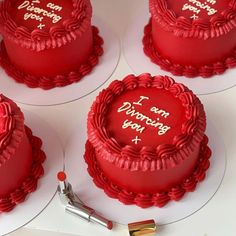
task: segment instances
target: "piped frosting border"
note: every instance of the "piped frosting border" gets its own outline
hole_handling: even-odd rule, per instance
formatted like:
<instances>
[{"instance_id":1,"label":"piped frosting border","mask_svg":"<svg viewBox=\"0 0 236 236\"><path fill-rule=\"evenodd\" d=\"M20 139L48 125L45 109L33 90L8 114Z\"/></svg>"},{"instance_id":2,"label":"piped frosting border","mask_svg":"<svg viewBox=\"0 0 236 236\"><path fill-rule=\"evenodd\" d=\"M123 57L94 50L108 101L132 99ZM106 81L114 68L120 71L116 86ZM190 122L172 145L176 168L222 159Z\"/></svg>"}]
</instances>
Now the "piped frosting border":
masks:
<instances>
[{"instance_id":1,"label":"piped frosting border","mask_svg":"<svg viewBox=\"0 0 236 236\"><path fill-rule=\"evenodd\" d=\"M33 160L31 170L27 178L22 182L21 186L11 193L8 197L2 198L0 198L0 213L3 212L8 212L12 210L15 206L24 201L27 195L28 194L35 191L37 187L37 183L39 178L43 175L44 171L42 164L44 161L46 157L45 153L41 150L42 143L41 139L35 136L33 136L32 132L29 128L25 126L25 130L28 138L32 147L33 155Z\"/></svg>"},{"instance_id":2,"label":"piped frosting border","mask_svg":"<svg viewBox=\"0 0 236 236\"><path fill-rule=\"evenodd\" d=\"M172 187L169 191L152 194L134 193L120 188L114 184L108 179L100 168L97 162L96 157L95 150L92 145L88 140L85 147L86 151L84 157L86 162L88 166L88 171L93 180L97 187L102 188L109 197L118 199L118 200L127 205L134 204L142 208L152 207L150 206L162 207L166 205L170 200L179 201L183 197L186 192L193 192L195 189L198 183L204 180L206 175L206 172L210 165L209 159L211 155L211 150L207 145L208 139L205 135L201 143L200 149L199 160L195 169L191 176L185 179L182 183L177 186Z\"/></svg>"},{"instance_id":3,"label":"piped frosting border","mask_svg":"<svg viewBox=\"0 0 236 236\"><path fill-rule=\"evenodd\" d=\"M19 146L24 134L24 115L13 101L5 97L4 95L0 94L0 118L1 122L0 143L0 167L6 163L15 153L16 150Z\"/></svg>"},{"instance_id":4,"label":"piped frosting border","mask_svg":"<svg viewBox=\"0 0 236 236\"><path fill-rule=\"evenodd\" d=\"M9 76L13 78L16 82L25 84L31 88L41 88L45 90L51 89L57 87L63 87L79 81L86 75L90 73L94 67L98 64L99 58L103 53L103 39L99 35L99 29L92 25L93 35L93 48L92 53L89 57L87 61L81 65L78 66L78 70L72 71L66 75L57 75L54 77L50 77L42 76L40 77L27 74L21 71L14 66L9 59L3 42L1 43L0 52L0 64L4 69Z\"/></svg>"},{"instance_id":5,"label":"piped frosting border","mask_svg":"<svg viewBox=\"0 0 236 236\"><path fill-rule=\"evenodd\" d=\"M236 50L233 52L231 56L227 58L223 61L218 61L214 63L197 67L190 65L185 65L177 64L172 62L168 59L164 57L156 50L153 42L152 33L152 24L151 19L147 25L146 25L144 30L143 45L143 49L145 54L150 58L152 62L160 66L161 69L171 72L173 75L180 76L185 76L189 78L193 78L197 76L200 76L204 78L208 78L214 75L218 75L222 74L228 69L236 67Z\"/></svg>"},{"instance_id":6,"label":"piped frosting border","mask_svg":"<svg viewBox=\"0 0 236 236\"><path fill-rule=\"evenodd\" d=\"M203 138L206 126L206 118L203 106L197 97L186 87L182 84L176 83L170 77L164 76L155 76L153 77L149 74L143 74L139 76L129 75L122 81L113 81L108 88L102 91L98 96L92 106L88 116L88 138L98 153L107 161L120 168L132 171L140 170L145 171L166 170L164 169L172 168L180 163L187 158L189 153L197 147ZM139 150L132 146L122 146L112 137L111 137L106 128L106 113L109 106L115 98L124 92L138 88L145 88L152 87L154 88L167 90L180 101L185 109L185 116L187 121L182 124L182 132L173 138L170 144L160 145L154 148L144 146Z\"/></svg>"},{"instance_id":7,"label":"piped frosting border","mask_svg":"<svg viewBox=\"0 0 236 236\"><path fill-rule=\"evenodd\" d=\"M92 14L92 8L91 4L89 0L71 0L74 8L69 19L64 20L62 26L56 26L52 27L48 30L40 29L36 29L32 31L23 26L17 25L17 24L9 13L11 9L13 4L12 0L5 0L0 3L0 29L2 34L12 40L17 44L28 49L36 51L41 51L46 49L60 47L69 43L79 37L85 32L88 27L90 27Z\"/></svg>"},{"instance_id":8,"label":"piped frosting border","mask_svg":"<svg viewBox=\"0 0 236 236\"><path fill-rule=\"evenodd\" d=\"M185 37L204 39L218 37L222 35L226 34L236 27L236 0L231 0L229 3L228 8L223 10L219 15L213 16L208 20L200 18L195 20L189 19L183 16L176 16L175 12L171 9L169 9L166 0L149 0L150 7L150 11L153 17L165 30L173 32L175 36L187 38Z\"/></svg>"}]
</instances>

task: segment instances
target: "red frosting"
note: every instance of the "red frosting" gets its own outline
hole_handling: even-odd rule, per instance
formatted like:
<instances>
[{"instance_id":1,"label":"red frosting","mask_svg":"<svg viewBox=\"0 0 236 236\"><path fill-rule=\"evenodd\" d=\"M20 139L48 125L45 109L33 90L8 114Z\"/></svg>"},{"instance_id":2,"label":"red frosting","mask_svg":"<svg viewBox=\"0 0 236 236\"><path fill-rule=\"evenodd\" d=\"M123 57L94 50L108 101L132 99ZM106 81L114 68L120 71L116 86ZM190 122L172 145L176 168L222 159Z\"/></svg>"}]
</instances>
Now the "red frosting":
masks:
<instances>
[{"instance_id":1,"label":"red frosting","mask_svg":"<svg viewBox=\"0 0 236 236\"><path fill-rule=\"evenodd\" d=\"M27 1L21 0L4 0L0 5L0 27L3 35L4 41L1 52L1 64L6 70L16 81L25 83L30 87L40 87L44 89L48 89L53 87L64 86L78 81L92 69L98 62L98 58L102 53L102 47L103 41L98 35L98 31L91 27L92 8L89 0L70 0L63 1L55 0L51 1L41 0L31 0ZM10 62L10 66L6 65L5 61ZM84 73L85 68L90 68ZM17 69L17 73L13 72Z\"/></svg>"},{"instance_id":2,"label":"red frosting","mask_svg":"<svg viewBox=\"0 0 236 236\"><path fill-rule=\"evenodd\" d=\"M212 16L219 16L222 11L222 9L227 9L229 5L229 0L207 0L204 1L200 0L180 0L176 1L166 0L168 7L173 10L177 16L183 16L187 18L192 18L194 14L200 18L202 18L210 20Z\"/></svg>"},{"instance_id":3,"label":"red frosting","mask_svg":"<svg viewBox=\"0 0 236 236\"><path fill-rule=\"evenodd\" d=\"M0 98L0 212L4 212L12 210L15 205L23 201L28 193L32 192L36 189L38 178L42 176L43 172L42 163L45 159L45 155L41 149L42 143L40 139L33 136L29 128L24 126L24 118L22 113L15 103L1 95Z\"/></svg>"},{"instance_id":4,"label":"red frosting","mask_svg":"<svg viewBox=\"0 0 236 236\"><path fill-rule=\"evenodd\" d=\"M153 62L159 65L164 69L169 71L177 75L183 75L189 77L194 77L199 75L203 77L209 77L213 75L222 73L228 68L233 68L236 64L235 50L236 32L235 26L236 20L236 4L234 0L217 1L217 0L208 1L196 0L177 1L157 0L150 0L150 10L152 17L150 23L145 29L145 35L143 40L145 53L150 57ZM198 19L193 19L195 17Z\"/></svg>"},{"instance_id":5,"label":"red frosting","mask_svg":"<svg viewBox=\"0 0 236 236\"><path fill-rule=\"evenodd\" d=\"M204 158L210 158L210 151L207 147L207 140L204 136L206 122L203 107L198 98L182 84L175 83L171 78L159 76L152 77L148 74L144 74L137 77L129 75L122 81L113 81L109 87L101 92L93 104L88 117L88 137L89 141L86 147L86 153L85 157L89 166L89 172L98 186L103 188L109 196L118 198L123 202L127 204L135 203L143 207L154 205L162 206L171 199L179 200L186 191L193 191L200 177L192 174L197 172L200 159L205 151ZM206 166L199 172L205 174ZM152 199L158 195L158 203Z\"/></svg>"}]
</instances>

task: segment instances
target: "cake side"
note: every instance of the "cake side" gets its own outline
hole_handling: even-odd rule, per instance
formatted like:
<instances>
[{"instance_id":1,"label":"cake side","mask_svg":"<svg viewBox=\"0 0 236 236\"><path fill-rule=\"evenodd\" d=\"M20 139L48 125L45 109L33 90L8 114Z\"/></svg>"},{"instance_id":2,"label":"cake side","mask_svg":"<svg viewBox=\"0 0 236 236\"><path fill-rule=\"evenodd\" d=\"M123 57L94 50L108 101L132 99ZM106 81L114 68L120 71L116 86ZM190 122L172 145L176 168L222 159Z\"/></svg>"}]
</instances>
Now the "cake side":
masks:
<instances>
[{"instance_id":1,"label":"cake side","mask_svg":"<svg viewBox=\"0 0 236 236\"><path fill-rule=\"evenodd\" d=\"M218 1L205 2L201 1L182 1L174 2L163 0L149 0L149 6L151 14L151 19L148 25L145 29L145 35L143 41L145 54L150 57L153 62L161 66L161 68L171 72L176 75L183 75L189 77L194 77L199 75L203 77L209 77L216 74L222 74L226 69L235 67L236 63L235 53L236 47L235 43L236 37L236 27L235 29L236 14L235 1L224 1L224 4ZM216 11L214 14L209 11L213 9ZM199 13L193 12L195 8ZM200 14L202 12L205 14Z\"/></svg>"},{"instance_id":2,"label":"cake side","mask_svg":"<svg viewBox=\"0 0 236 236\"><path fill-rule=\"evenodd\" d=\"M10 211L19 203L25 200L26 195L36 189L38 178L42 176L43 172L42 163L45 159L45 155L41 150L42 141L41 140L33 136L29 128L25 127L23 114L13 101L0 94L0 213Z\"/></svg>"},{"instance_id":3,"label":"cake side","mask_svg":"<svg viewBox=\"0 0 236 236\"><path fill-rule=\"evenodd\" d=\"M201 144L204 135L206 124L205 112L202 105L195 95L183 85L175 83L171 78L158 76L152 77L148 74L144 74L137 77L132 75L128 76L122 81L115 81L106 89L101 92L92 106L88 118L88 139L94 149L97 164L107 178L114 184L123 189L134 193L151 194L169 191L174 186L180 184L193 173L199 160L199 156L201 152ZM182 111L180 108L182 104Z\"/></svg>"}]
</instances>

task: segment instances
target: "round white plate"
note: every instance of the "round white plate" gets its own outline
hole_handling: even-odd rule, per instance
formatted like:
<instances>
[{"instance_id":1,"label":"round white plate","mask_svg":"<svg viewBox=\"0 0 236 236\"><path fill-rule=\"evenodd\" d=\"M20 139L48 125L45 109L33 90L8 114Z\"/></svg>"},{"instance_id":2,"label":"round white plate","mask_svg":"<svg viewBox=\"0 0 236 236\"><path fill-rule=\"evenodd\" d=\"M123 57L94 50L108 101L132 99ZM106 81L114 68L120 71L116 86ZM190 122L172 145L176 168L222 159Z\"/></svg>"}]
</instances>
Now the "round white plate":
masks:
<instances>
[{"instance_id":1,"label":"round white plate","mask_svg":"<svg viewBox=\"0 0 236 236\"><path fill-rule=\"evenodd\" d=\"M126 60L129 65L134 72L138 74L149 72L153 75L167 75L175 79L176 81L184 84L188 87L196 94L208 94L217 92L225 90L230 88L236 85L236 68L226 70L226 72L221 75L217 75L207 79L201 77L191 78L187 78L183 76L175 76L168 72L163 70L157 65L151 62L151 60L144 54L142 41L144 34L144 27L148 22L150 17L148 7L148 1L141 1L140 4L140 8L138 8L136 14L133 16L127 29L123 41L123 48Z\"/></svg>"},{"instance_id":2,"label":"round white plate","mask_svg":"<svg viewBox=\"0 0 236 236\"><path fill-rule=\"evenodd\" d=\"M46 159L43 165L45 174L39 179L38 184L36 191L27 195L27 200L15 207L12 211L8 213L4 213L0 214L0 235L7 234L23 226L29 222L39 214L49 203L52 199L55 194L57 186L57 180L56 175L58 171L63 169L64 161L64 155L62 147L58 137L54 130L46 123L37 116L27 111L24 111L26 122L25 120L25 124L32 129L34 135L42 139L43 143L42 149L46 154Z\"/></svg>"},{"instance_id":3,"label":"round white plate","mask_svg":"<svg viewBox=\"0 0 236 236\"><path fill-rule=\"evenodd\" d=\"M130 222L140 221L148 219L153 219L161 225L176 222L189 216L203 207L214 195L218 189L222 181L225 172L226 164L226 160L225 147L220 136L214 127L208 123L207 134L209 138L209 145L213 153L210 160L211 164L204 181L198 184L197 188L194 192L185 194L185 196L178 202L169 202L165 207L161 208L153 207L145 209L142 209L134 205L124 205L117 200L109 198L103 191L103 190L96 187L91 178L87 172L87 166L83 157L85 148L84 147L86 140L86 133L84 127L78 127L74 134L71 137L65 149L65 169L68 174L68 179L71 183L75 191L85 204L95 209L104 216L118 223L127 224Z\"/></svg>"},{"instance_id":4,"label":"round white plate","mask_svg":"<svg viewBox=\"0 0 236 236\"><path fill-rule=\"evenodd\" d=\"M1 91L5 96L9 97L15 101L20 103L32 105L54 105L61 104L73 101L83 97L89 94L99 88L103 84L107 81L114 71L118 63L120 55L120 45L119 40L113 32L107 25L106 23L99 19L100 18L95 17L93 24L99 28L100 34L104 40L104 54L100 57L98 65L93 69L91 73L87 75L78 82L65 87L51 89L46 91L42 89L38 88L28 88L26 85L18 83L8 76L6 74L2 68L0 68L0 83Z\"/></svg>"}]
</instances>

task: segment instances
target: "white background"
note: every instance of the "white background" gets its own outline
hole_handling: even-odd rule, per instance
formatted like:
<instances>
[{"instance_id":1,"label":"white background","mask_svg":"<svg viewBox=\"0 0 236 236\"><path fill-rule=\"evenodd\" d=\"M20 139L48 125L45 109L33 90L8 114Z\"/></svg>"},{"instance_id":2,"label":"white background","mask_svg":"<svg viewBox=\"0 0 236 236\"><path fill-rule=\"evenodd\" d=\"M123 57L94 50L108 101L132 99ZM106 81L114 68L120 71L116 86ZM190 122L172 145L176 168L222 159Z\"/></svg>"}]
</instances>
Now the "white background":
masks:
<instances>
[{"instance_id":1,"label":"white background","mask_svg":"<svg viewBox=\"0 0 236 236\"><path fill-rule=\"evenodd\" d=\"M236 88L234 87L225 91L209 95L199 96L204 104L208 117L215 126L222 137L225 143L227 151L227 167L225 177L219 190L210 202L199 211L187 218L178 222L160 227L158 235L162 236L235 236L236 202L236 146L235 144L236 136L235 132L236 110L235 106L236 102ZM36 236L40 235L49 236L65 236L71 234L60 234L63 225L73 222L78 222L79 229L76 235L85 236L101 235L120 236L128 236L126 226L116 226L114 231L109 231L98 226L85 223L67 214L63 214L64 218L58 218L53 209L58 208L63 212L57 197L53 201L42 214L30 223L27 227L17 231L10 236ZM56 130L61 138L62 143L65 144L75 128L79 125L86 125L81 118L81 114L87 113L91 104L98 92L96 91L86 97L68 104L46 107L36 107L19 104L23 108L30 110L36 113L41 117L49 122L52 127ZM92 0L95 14L105 20L121 38L125 35L125 31L133 14L136 12L136 5L147 0ZM122 53L118 67L112 77L106 83L103 87L106 87L113 79L121 79L126 75L132 72L125 60ZM47 230L43 223L50 220L52 224L61 222L61 227L54 232L36 230L36 229Z\"/></svg>"}]
</instances>

